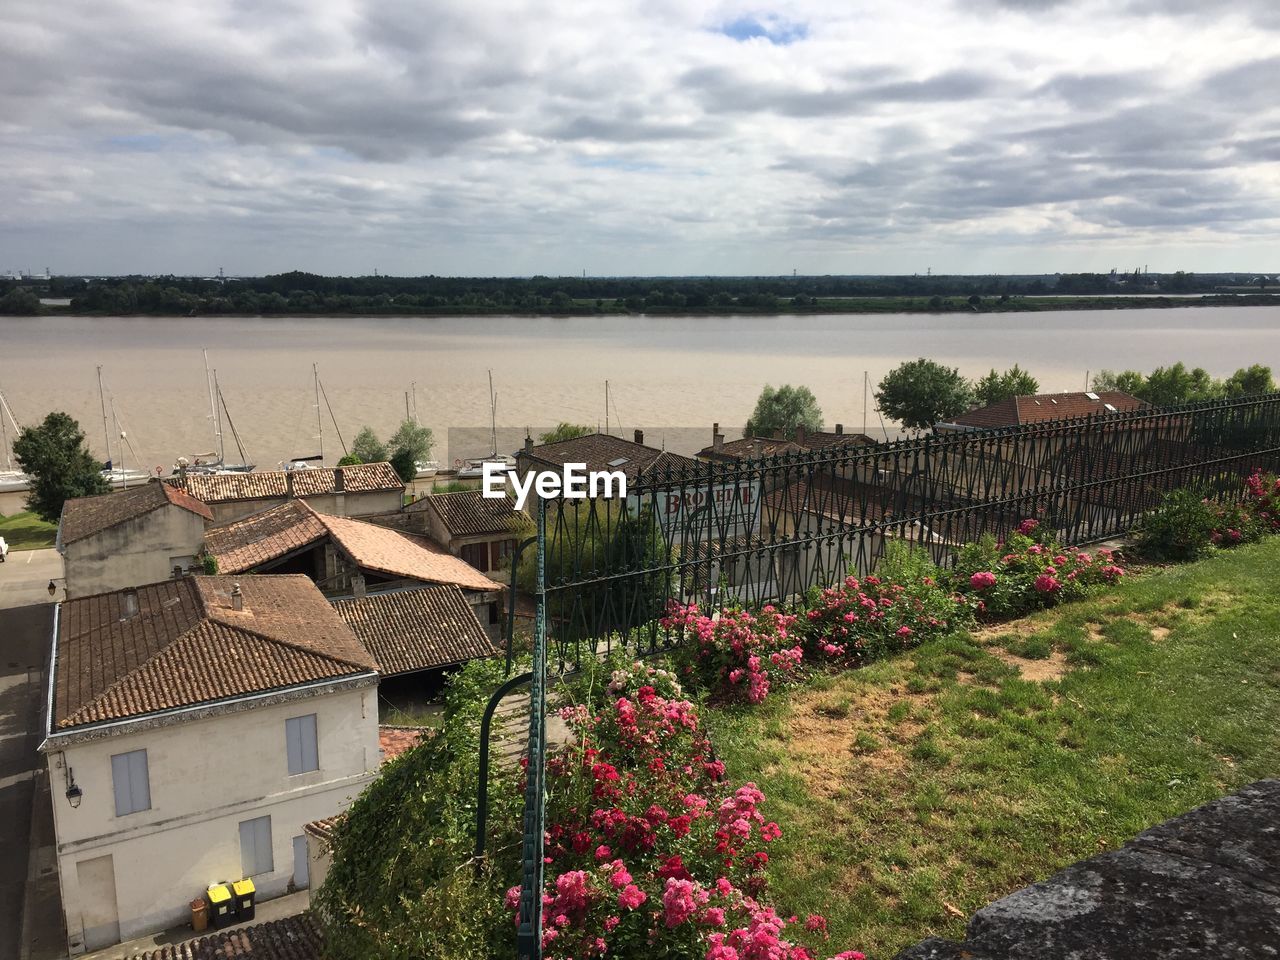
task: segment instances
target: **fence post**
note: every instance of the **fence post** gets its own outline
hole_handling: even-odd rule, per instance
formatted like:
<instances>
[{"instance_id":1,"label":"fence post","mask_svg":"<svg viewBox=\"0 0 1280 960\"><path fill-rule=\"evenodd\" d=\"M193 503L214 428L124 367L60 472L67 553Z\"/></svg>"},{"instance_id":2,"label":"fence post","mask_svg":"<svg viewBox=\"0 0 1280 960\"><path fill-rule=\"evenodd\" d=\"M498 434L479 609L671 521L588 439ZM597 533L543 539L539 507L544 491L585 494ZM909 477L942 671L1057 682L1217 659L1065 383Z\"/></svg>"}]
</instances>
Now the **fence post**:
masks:
<instances>
[{"instance_id":1,"label":"fence post","mask_svg":"<svg viewBox=\"0 0 1280 960\"><path fill-rule=\"evenodd\" d=\"M546 500L539 496L537 511L537 549L536 610L531 678L528 756L523 824L521 887L516 942L518 960L542 960L542 911L545 802L545 694L547 655L546 644Z\"/></svg>"}]
</instances>

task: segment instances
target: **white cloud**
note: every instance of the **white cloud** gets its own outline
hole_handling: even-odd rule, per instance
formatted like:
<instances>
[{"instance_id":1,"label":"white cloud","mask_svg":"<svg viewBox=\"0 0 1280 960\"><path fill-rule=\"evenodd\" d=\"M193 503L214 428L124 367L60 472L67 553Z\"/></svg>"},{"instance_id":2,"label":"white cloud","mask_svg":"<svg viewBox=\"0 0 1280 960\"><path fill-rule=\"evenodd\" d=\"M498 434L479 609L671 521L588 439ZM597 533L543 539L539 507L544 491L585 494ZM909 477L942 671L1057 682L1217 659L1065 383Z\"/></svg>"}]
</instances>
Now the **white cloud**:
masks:
<instances>
[{"instance_id":1,"label":"white cloud","mask_svg":"<svg viewBox=\"0 0 1280 960\"><path fill-rule=\"evenodd\" d=\"M732 2L414 2L410 0L322 0L264 5L226 0L75 2L8 0L0 21L0 269L46 262L61 272L268 272L301 267L323 272L576 273L914 272L926 258L938 270L1106 269L1140 249L1153 269L1267 268L1280 225L1279 21L1270 2L1240 0L1204 17L1198 4L960 0L903 5L786 2L765 9Z\"/></svg>"}]
</instances>

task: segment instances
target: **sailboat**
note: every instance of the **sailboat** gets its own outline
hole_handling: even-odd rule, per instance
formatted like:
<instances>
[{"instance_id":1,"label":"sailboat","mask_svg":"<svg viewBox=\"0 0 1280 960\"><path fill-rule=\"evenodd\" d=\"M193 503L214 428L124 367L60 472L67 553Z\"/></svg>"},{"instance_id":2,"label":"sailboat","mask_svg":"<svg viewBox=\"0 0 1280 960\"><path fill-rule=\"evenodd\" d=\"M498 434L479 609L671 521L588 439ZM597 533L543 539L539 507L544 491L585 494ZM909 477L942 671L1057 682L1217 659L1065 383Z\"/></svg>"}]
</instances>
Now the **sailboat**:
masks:
<instances>
[{"instance_id":1,"label":"sailboat","mask_svg":"<svg viewBox=\"0 0 1280 960\"><path fill-rule=\"evenodd\" d=\"M216 452L194 455L190 463L181 464L188 473L211 474L246 473L254 470L254 464L248 462L239 434L235 427L218 384L216 370L210 372L206 350L202 349L210 406L209 418L213 431ZM225 440L222 425L223 413L232 433L241 462L228 464L225 458Z\"/></svg>"},{"instance_id":2,"label":"sailboat","mask_svg":"<svg viewBox=\"0 0 1280 960\"><path fill-rule=\"evenodd\" d=\"M341 433L318 374L318 366L313 362L313 378L315 399L314 406L316 410L319 452L315 455L292 458L286 462L282 461L280 465L284 470L306 469L311 467L314 461L323 464L324 458L323 417L321 402L323 397L325 407L328 411L336 433L343 448L344 455L349 452Z\"/></svg>"},{"instance_id":3,"label":"sailboat","mask_svg":"<svg viewBox=\"0 0 1280 960\"><path fill-rule=\"evenodd\" d=\"M415 479L428 479L435 476L439 470L439 463L435 460L417 460L415 464ZM417 425L421 425L416 406L416 382L411 382L412 408L410 408L410 393L406 393L406 420L411 419Z\"/></svg>"},{"instance_id":4,"label":"sailboat","mask_svg":"<svg viewBox=\"0 0 1280 960\"><path fill-rule=\"evenodd\" d=\"M121 427L112 399L110 406L119 442L116 446L120 456L120 464L116 465L112 458L111 437L112 433L107 414L107 404L102 378L102 365L97 365L97 371L100 400L102 409L107 458L101 474L111 486L127 486L131 483L148 481L152 475L146 469L127 469L124 464L124 447L128 446L130 453L134 452L125 432Z\"/></svg>"},{"instance_id":5,"label":"sailboat","mask_svg":"<svg viewBox=\"0 0 1280 960\"><path fill-rule=\"evenodd\" d=\"M0 493L25 491L30 489L31 477L23 472L15 468L12 453L11 440L9 436L9 429L11 425L15 439L22 427L16 420L3 393L0 391L0 447L4 452L6 462L5 469L0 470Z\"/></svg>"},{"instance_id":6,"label":"sailboat","mask_svg":"<svg viewBox=\"0 0 1280 960\"><path fill-rule=\"evenodd\" d=\"M468 459L463 467L457 473L458 479L471 479L483 477L485 463L495 463L501 466L503 472L512 472L516 466L516 462L514 458L508 455L500 455L497 450L496 421L497 394L493 386L492 370L488 372L489 378L490 405L491 411L491 454L485 457Z\"/></svg>"}]
</instances>

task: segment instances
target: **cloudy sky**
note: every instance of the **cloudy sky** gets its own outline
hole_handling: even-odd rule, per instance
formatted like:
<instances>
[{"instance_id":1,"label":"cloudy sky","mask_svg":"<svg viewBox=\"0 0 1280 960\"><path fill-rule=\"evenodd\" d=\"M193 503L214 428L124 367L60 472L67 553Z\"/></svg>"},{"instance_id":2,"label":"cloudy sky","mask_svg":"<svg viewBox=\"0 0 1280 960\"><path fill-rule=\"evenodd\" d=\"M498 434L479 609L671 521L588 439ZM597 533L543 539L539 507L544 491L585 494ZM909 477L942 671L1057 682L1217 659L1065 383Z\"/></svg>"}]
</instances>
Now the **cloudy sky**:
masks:
<instances>
[{"instance_id":1,"label":"cloudy sky","mask_svg":"<svg viewBox=\"0 0 1280 960\"><path fill-rule=\"evenodd\" d=\"M305 269L328 273L591 274L1018 272L1125 269L1280 270L1280 4L1273 0L930 0L756 5L692 0L462 0L6 0L0 7L0 271L258 273Z\"/></svg>"}]
</instances>

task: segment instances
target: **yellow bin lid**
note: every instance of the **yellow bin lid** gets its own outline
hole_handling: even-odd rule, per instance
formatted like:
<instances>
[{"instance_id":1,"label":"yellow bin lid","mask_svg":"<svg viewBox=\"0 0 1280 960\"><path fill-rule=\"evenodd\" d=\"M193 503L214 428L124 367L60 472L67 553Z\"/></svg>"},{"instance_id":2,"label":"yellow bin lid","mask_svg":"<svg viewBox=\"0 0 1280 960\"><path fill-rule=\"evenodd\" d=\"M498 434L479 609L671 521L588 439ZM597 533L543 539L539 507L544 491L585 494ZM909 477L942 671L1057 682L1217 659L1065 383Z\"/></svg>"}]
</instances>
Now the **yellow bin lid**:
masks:
<instances>
[{"instance_id":1,"label":"yellow bin lid","mask_svg":"<svg viewBox=\"0 0 1280 960\"><path fill-rule=\"evenodd\" d=\"M231 892L225 884L215 884L209 886L207 890L209 900L211 904L215 904L231 900Z\"/></svg>"},{"instance_id":2,"label":"yellow bin lid","mask_svg":"<svg viewBox=\"0 0 1280 960\"><path fill-rule=\"evenodd\" d=\"M255 887L251 879L246 878L232 884L234 892L237 897L246 895L255 892Z\"/></svg>"}]
</instances>

